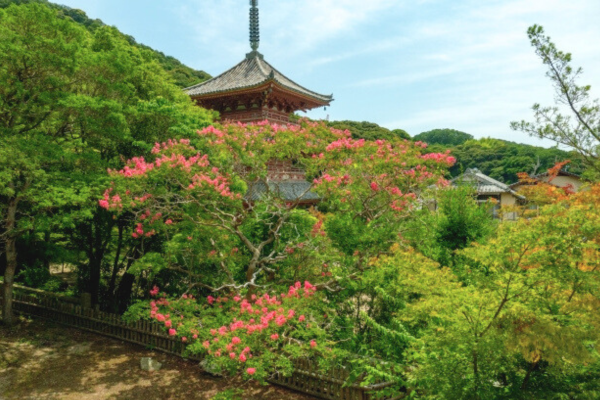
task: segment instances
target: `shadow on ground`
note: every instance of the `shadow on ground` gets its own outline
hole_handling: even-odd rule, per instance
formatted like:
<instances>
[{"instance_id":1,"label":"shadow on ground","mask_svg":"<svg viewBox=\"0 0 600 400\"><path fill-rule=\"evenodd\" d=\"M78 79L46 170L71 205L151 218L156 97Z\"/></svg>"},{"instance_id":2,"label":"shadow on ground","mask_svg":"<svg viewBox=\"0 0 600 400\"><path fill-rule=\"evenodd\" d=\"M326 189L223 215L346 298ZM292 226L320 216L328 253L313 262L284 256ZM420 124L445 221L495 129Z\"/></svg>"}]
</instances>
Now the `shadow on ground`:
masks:
<instances>
[{"instance_id":1,"label":"shadow on ground","mask_svg":"<svg viewBox=\"0 0 600 400\"><path fill-rule=\"evenodd\" d=\"M0 400L27 399L140 399L196 399L209 400L220 391L240 387L244 389L243 399L254 400L308 400L314 398L271 386L261 386L253 383L247 384L240 381L231 381L210 376L202 371L197 364L137 346L85 332L60 326L48 322L23 320L17 327L9 329L0 326ZM163 364L162 370L155 372L148 372L140 369L141 357L152 357Z\"/></svg>"}]
</instances>

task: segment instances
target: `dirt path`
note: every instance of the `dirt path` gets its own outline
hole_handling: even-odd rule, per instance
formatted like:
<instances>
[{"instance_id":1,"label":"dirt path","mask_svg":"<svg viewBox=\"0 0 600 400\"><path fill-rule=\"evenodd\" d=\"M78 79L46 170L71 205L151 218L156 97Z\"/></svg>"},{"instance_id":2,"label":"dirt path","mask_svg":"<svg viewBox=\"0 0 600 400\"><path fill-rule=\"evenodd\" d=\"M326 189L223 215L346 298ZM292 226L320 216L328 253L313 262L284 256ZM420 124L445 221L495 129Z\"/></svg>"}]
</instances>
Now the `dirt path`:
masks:
<instances>
[{"instance_id":1,"label":"dirt path","mask_svg":"<svg viewBox=\"0 0 600 400\"><path fill-rule=\"evenodd\" d=\"M141 399L146 400L163 399L208 400L223 390L240 387L244 389L243 400L309 400L314 398L272 386L263 386L216 378L202 372L196 364L138 346L50 323L35 320L23 322L11 330L0 327L0 400L27 399ZM152 357L164 364L159 372L147 372L140 369L140 357Z\"/></svg>"}]
</instances>

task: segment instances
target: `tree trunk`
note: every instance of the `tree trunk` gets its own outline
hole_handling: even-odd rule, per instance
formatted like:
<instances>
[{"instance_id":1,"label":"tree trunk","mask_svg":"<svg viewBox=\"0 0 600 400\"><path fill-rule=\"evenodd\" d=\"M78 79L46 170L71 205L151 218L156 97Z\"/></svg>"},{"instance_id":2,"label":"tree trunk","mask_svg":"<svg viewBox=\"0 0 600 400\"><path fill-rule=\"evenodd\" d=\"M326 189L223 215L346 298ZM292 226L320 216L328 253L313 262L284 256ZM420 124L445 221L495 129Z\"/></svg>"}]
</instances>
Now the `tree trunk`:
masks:
<instances>
[{"instance_id":1,"label":"tree trunk","mask_svg":"<svg viewBox=\"0 0 600 400\"><path fill-rule=\"evenodd\" d=\"M113 266L113 269L109 285L108 292L109 296L114 297L114 291L116 282L116 278L120 269L121 265L120 260L120 255L122 247L123 241L123 233L124 229L123 224L119 223L118 226L118 240L116 253Z\"/></svg>"},{"instance_id":2,"label":"tree trunk","mask_svg":"<svg viewBox=\"0 0 600 400\"><path fill-rule=\"evenodd\" d=\"M479 391L480 381L479 377L478 356L478 341L475 342L475 347L472 351L472 359L473 369L475 384L475 391L474 395L475 395L474 399L480 399Z\"/></svg>"},{"instance_id":3,"label":"tree trunk","mask_svg":"<svg viewBox=\"0 0 600 400\"><path fill-rule=\"evenodd\" d=\"M121 279L117 291L116 296L118 300L118 312L122 313L126 311L130 303L133 289L133 286L135 282L135 276L131 274L126 272Z\"/></svg>"},{"instance_id":4,"label":"tree trunk","mask_svg":"<svg viewBox=\"0 0 600 400\"><path fill-rule=\"evenodd\" d=\"M88 234L88 254L89 260L88 264L89 272L89 278L88 289L91 295L92 305L94 306L100 303L100 295L101 269L105 254L111 238L114 224L112 218L100 211L95 214L93 219L90 223Z\"/></svg>"},{"instance_id":5,"label":"tree trunk","mask_svg":"<svg viewBox=\"0 0 600 400\"><path fill-rule=\"evenodd\" d=\"M131 301L131 297L136 276L127 272L131 266L142 254L139 248L135 248L132 252L132 256L128 259L125 272L122 277L116 290L115 298L117 302L117 312L121 313L125 312L129 305Z\"/></svg>"},{"instance_id":6,"label":"tree trunk","mask_svg":"<svg viewBox=\"0 0 600 400\"><path fill-rule=\"evenodd\" d=\"M4 324L10 326L14 324L13 307L13 289L14 277L17 266L17 261L16 238L14 234L14 230L16 225L16 215L18 200L16 199L10 199L7 209L6 226L6 259L7 263L4 275L3 296L3 303L2 312Z\"/></svg>"},{"instance_id":7,"label":"tree trunk","mask_svg":"<svg viewBox=\"0 0 600 400\"><path fill-rule=\"evenodd\" d=\"M530 366L520 388L521 391L525 391L529 382L532 372L534 371L537 366L539 362L539 358L538 361L533 362Z\"/></svg>"}]
</instances>

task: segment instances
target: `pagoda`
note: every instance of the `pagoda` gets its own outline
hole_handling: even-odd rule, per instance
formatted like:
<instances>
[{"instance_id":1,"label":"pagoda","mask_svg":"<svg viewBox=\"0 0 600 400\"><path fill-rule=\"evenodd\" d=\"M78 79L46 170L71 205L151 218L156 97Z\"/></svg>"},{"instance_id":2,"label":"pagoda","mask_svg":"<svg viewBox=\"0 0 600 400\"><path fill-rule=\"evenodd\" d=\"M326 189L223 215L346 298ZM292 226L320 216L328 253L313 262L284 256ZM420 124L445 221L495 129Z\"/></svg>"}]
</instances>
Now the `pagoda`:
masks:
<instances>
[{"instance_id":1,"label":"pagoda","mask_svg":"<svg viewBox=\"0 0 600 400\"><path fill-rule=\"evenodd\" d=\"M245 123L257 122L266 120L272 123L285 124L290 123L290 115L297 111L305 111L316 108L329 106L334 96L319 94L303 87L285 76L268 63L258 51L260 41L258 0L250 0L250 43L252 51L246 55L245 59L235 66L222 74L209 80L185 89L186 93L201 107L218 111L222 121L226 120Z\"/></svg>"}]
</instances>

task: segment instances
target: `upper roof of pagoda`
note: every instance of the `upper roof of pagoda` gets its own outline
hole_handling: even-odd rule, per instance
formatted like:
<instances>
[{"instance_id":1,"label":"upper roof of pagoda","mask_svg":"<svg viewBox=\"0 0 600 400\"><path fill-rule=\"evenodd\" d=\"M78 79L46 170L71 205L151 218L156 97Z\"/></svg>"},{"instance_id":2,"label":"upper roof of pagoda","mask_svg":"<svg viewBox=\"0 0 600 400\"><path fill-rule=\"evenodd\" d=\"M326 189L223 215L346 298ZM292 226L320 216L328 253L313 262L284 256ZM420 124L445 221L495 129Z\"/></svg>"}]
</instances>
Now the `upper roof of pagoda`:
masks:
<instances>
[{"instance_id":1,"label":"upper roof of pagoda","mask_svg":"<svg viewBox=\"0 0 600 400\"><path fill-rule=\"evenodd\" d=\"M246 59L222 74L209 80L185 89L186 93L193 98L214 97L221 95L227 95L251 90L272 83L279 86L283 90L293 92L301 97L308 98L314 106L309 108L329 105L333 99L333 95L323 95L307 89L288 78L270 65L258 51L253 51L247 55Z\"/></svg>"}]
</instances>

